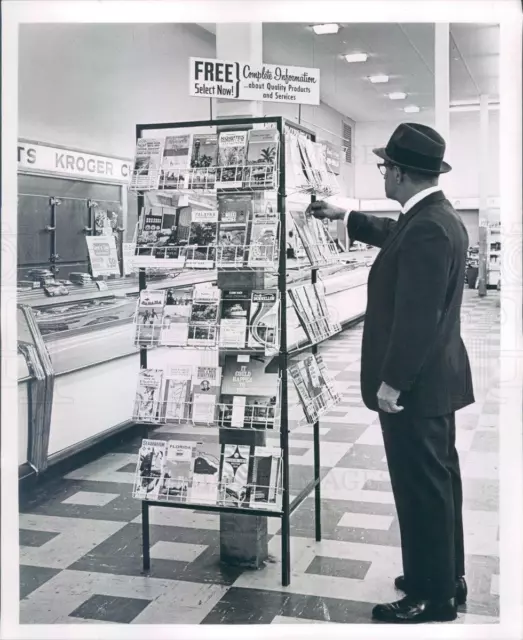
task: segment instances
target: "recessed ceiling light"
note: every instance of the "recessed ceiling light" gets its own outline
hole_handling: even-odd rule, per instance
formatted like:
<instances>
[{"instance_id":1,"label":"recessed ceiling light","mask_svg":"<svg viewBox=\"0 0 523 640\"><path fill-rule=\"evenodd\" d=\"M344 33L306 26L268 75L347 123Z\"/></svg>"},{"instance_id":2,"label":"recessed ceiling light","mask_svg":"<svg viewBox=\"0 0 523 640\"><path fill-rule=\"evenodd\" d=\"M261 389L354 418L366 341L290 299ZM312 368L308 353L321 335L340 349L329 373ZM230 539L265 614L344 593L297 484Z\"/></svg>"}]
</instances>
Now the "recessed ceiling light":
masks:
<instances>
[{"instance_id":1,"label":"recessed ceiling light","mask_svg":"<svg viewBox=\"0 0 523 640\"><path fill-rule=\"evenodd\" d=\"M333 34L337 34L340 28L340 25L336 23L329 23L327 24L323 24L315 25L312 27L314 31L317 35Z\"/></svg>"},{"instance_id":2,"label":"recessed ceiling light","mask_svg":"<svg viewBox=\"0 0 523 640\"><path fill-rule=\"evenodd\" d=\"M392 92L394 93L389 93L388 96L391 100L402 100L406 98L407 94L402 92Z\"/></svg>"},{"instance_id":3,"label":"recessed ceiling light","mask_svg":"<svg viewBox=\"0 0 523 640\"><path fill-rule=\"evenodd\" d=\"M420 111L420 107L416 105L410 105L404 108L404 110L405 112L410 113L416 113Z\"/></svg>"},{"instance_id":4,"label":"recessed ceiling light","mask_svg":"<svg viewBox=\"0 0 523 640\"><path fill-rule=\"evenodd\" d=\"M369 79L371 83L385 83L389 81L389 76L381 74L380 75L370 76Z\"/></svg>"},{"instance_id":5,"label":"recessed ceiling light","mask_svg":"<svg viewBox=\"0 0 523 640\"><path fill-rule=\"evenodd\" d=\"M354 54L350 54L344 55L345 60L350 63L362 62L366 62L369 56L365 53L352 53Z\"/></svg>"}]
</instances>

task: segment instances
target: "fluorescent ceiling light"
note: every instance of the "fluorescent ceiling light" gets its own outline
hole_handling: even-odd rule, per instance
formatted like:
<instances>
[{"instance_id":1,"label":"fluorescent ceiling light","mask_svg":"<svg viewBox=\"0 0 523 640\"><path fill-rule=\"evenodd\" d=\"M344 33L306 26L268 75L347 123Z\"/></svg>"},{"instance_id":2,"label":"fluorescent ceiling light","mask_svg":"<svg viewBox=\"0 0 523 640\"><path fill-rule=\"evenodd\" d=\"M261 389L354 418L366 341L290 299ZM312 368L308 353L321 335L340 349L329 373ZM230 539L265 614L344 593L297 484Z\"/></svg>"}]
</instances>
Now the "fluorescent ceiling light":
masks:
<instances>
[{"instance_id":1,"label":"fluorescent ceiling light","mask_svg":"<svg viewBox=\"0 0 523 640\"><path fill-rule=\"evenodd\" d=\"M345 60L350 63L362 62L366 62L368 57L369 56L365 53L352 53L354 54L350 54L344 55Z\"/></svg>"},{"instance_id":2,"label":"fluorescent ceiling light","mask_svg":"<svg viewBox=\"0 0 523 640\"><path fill-rule=\"evenodd\" d=\"M404 111L407 113L416 113L420 111L420 110L419 106L415 105L410 105L406 107L405 106Z\"/></svg>"},{"instance_id":3,"label":"fluorescent ceiling light","mask_svg":"<svg viewBox=\"0 0 523 640\"><path fill-rule=\"evenodd\" d=\"M337 34L340 28L340 25L336 23L325 24L315 25L312 27L314 31L317 35Z\"/></svg>"},{"instance_id":4,"label":"fluorescent ceiling light","mask_svg":"<svg viewBox=\"0 0 523 640\"><path fill-rule=\"evenodd\" d=\"M394 93L389 93L388 96L391 100L402 100L406 98L407 94L402 92L392 92Z\"/></svg>"},{"instance_id":5,"label":"fluorescent ceiling light","mask_svg":"<svg viewBox=\"0 0 523 640\"><path fill-rule=\"evenodd\" d=\"M468 104L465 103L461 104L451 104L448 109L452 112L479 112L480 108L479 104L470 103ZM500 106L499 103L490 103L488 106L489 111L492 110L499 110Z\"/></svg>"},{"instance_id":6,"label":"fluorescent ceiling light","mask_svg":"<svg viewBox=\"0 0 523 640\"><path fill-rule=\"evenodd\" d=\"M385 83L389 81L389 76L385 75L377 75L373 76L370 76L369 79L371 83Z\"/></svg>"}]
</instances>

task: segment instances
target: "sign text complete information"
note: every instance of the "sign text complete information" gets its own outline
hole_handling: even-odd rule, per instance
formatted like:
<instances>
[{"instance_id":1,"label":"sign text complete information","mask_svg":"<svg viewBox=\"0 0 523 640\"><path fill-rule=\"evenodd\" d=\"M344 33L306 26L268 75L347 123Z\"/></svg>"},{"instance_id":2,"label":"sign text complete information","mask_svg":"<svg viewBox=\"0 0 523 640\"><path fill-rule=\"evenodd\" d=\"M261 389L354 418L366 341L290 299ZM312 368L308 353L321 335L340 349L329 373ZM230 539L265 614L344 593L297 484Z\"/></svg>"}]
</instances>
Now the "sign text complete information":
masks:
<instances>
[{"instance_id":1,"label":"sign text complete information","mask_svg":"<svg viewBox=\"0 0 523 640\"><path fill-rule=\"evenodd\" d=\"M199 97L259 101L281 102L299 104L320 105L320 69L294 67L283 65L256 64L200 58L190 58L190 95Z\"/></svg>"}]
</instances>

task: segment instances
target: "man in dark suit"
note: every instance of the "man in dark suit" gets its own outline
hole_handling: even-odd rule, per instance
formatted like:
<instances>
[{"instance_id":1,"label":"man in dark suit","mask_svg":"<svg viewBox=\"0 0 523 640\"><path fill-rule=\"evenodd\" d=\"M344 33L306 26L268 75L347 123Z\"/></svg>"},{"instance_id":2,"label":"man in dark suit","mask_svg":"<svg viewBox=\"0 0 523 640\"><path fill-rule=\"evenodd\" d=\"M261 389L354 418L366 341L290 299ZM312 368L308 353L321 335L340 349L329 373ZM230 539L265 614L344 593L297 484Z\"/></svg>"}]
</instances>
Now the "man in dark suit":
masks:
<instances>
[{"instance_id":1,"label":"man in dark suit","mask_svg":"<svg viewBox=\"0 0 523 640\"><path fill-rule=\"evenodd\" d=\"M398 221L344 210L321 201L313 204L308 209L318 219L345 219L350 238L381 249L370 271L362 350L361 387L365 406L379 413L391 482L400 526L404 575L396 578L395 585L406 593L406 597L394 603L378 605L372 610L374 619L390 622L450 621L457 617L457 605L466 602L462 513L462 487L458 456L455 445L455 412L474 402L469 359L459 330L468 237L463 223L438 186L438 176L451 168L444 160L445 142L436 131L423 125L404 123L395 130L386 148L375 149L374 153L384 161L378 166L384 176L386 196L401 203L402 211Z\"/></svg>"}]
</instances>

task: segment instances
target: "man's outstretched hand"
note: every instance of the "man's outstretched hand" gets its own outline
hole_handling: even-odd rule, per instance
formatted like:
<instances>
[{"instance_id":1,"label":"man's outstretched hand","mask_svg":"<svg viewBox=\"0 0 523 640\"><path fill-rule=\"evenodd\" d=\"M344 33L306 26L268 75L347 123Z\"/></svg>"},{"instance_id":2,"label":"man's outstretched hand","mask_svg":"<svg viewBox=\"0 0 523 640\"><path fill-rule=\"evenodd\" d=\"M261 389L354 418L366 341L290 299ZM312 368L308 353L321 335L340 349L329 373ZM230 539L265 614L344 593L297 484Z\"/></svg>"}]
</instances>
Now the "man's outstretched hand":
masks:
<instances>
[{"instance_id":1,"label":"man's outstretched hand","mask_svg":"<svg viewBox=\"0 0 523 640\"><path fill-rule=\"evenodd\" d=\"M307 209L306 213L312 215L318 219L339 220L343 220L346 214L346 210L337 206L328 203L324 201L315 201L317 202L311 203Z\"/></svg>"}]
</instances>

